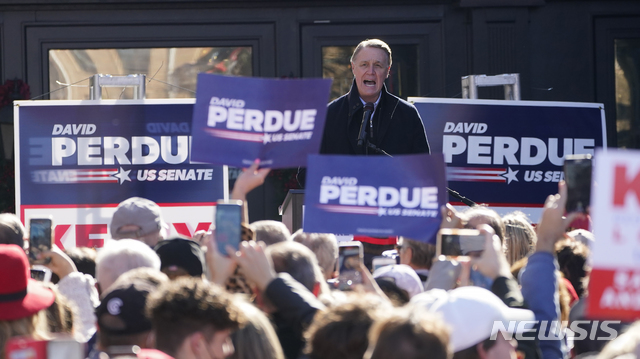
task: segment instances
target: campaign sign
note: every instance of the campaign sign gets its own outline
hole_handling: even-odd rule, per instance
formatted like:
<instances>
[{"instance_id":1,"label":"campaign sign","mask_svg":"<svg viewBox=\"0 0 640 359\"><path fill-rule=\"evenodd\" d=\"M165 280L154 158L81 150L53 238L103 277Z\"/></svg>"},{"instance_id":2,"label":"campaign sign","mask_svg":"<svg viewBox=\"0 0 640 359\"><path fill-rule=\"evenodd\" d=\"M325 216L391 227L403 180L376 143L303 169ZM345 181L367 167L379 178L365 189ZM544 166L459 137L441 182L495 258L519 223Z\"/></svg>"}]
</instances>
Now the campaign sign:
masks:
<instances>
[{"instance_id":1,"label":"campaign sign","mask_svg":"<svg viewBox=\"0 0 640 359\"><path fill-rule=\"evenodd\" d=\"M108 238L108 225L118 203L132 196L144 197L154 201L162 207L164 220L170 225L169 235L181 234L189 236L198 229L207 229L213 218L213 208L216 200L225 198L228 192L225 167L193 162L190 157L191 123L194 99L181 100L101 101L31 101L15 102L16 208L26 226L30 218L53 215L56 242L63 247L85 246L101 247Z\"/></svg>"},{"instance_id":2,"label":"campaign sign","mask_svg":"<svg viewBox=\"0 0 640 359\"><path fill-rule=\"evenodd\" d=\"M331 83L331 79L273 79L232 77L200 73L198 79L196 101L193 117L193 158L198 161L242 167L249 167L256 158L260 158L262 167L283 168L306 166L307 154L318 154L322 138Z\"/></svg>"},{"instance_id":3,"label":"campaign sign","mask_svg":"<svg viewBox=\"0 0 640 359\"><path fill-rule=\"evenodd\" d=\"M305 210L303 227L305 232L338 233L347 233L377 237L402 236L435 244L435 238L441 222L440 207L446 203L446 187L444 162L441 155L421 155L396 156L392 158L380 156L365 156L310 155L307 170L307 185L305 197Z\"/></svg>"},{"instance_id":4,"label":"campaign sign","mask_svg":"<svg viewBox=\"0 0 640 359\"><path fill-rule=\"evenodd\" d=\"M592 268L589 284L588 316L594 318L632 320L640 318L640 151L610 149L606 152L596 151L593 170L591 213L595 241L591 252Z\"/></svg>"},{"instance_id":5,"label":"campaign sign","mask_svg":"<svg viewBox=\"0 0 640 359\"><path fill-rule=\"evenodd\" d=\"M447 178L449 187L477 203L484 203L501 212L508 212L518 208L530 214L537 212L532 219L539 219L539 212L531 209L542 207L547 196L557 192L557 183L563 179L563 168L564 156L572 154L593 154L596 147L606 147L606 133L604 111L602 104L582 103L482 100L409 98L417 108L424 123L432 153L443 153L447 169ZM452 196L451 201L457 203Z\"/></svg>"}]
</instances>

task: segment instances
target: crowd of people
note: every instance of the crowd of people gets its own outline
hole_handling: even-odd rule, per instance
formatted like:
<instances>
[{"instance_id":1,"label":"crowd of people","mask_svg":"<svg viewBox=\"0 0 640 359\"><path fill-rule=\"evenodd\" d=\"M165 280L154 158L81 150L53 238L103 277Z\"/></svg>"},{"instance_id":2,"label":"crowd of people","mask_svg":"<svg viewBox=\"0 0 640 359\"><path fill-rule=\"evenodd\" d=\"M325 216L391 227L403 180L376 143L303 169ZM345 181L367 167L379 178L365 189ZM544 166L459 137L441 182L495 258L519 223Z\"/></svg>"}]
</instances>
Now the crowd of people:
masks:
<instances>
[{"instance_id":1,"label":"crowd of people","mask_svg":"<svg viewBox=\"0 0 640 359\"><path fill-rule=\"evenodd\" d=\"M595 356L605 358L637 353L640 327L632 326L616 340L599 340L600 335L573 341L567 333L572 320L590 324L584 317L584 302L588 297L588 254L593 235L585 230L567 231L577 213L565 214L566 188L561 182L558 194L548 197L543 214L535 229L522 212L501 217L488 207L477 206L460 213L450 206L442 207L442 228L477 228L485 238L484 249L478 256L453 259L436 256L435 245L400 236L395 252L397 262L374 270L360 264L361 282L346 291L336 289L338 245L335 235L298 231L292 234L280 221L243 222L240 249L227 248L227 253L219 253L213 230L196 233L193 238L165 238L167 227L155 202L134 196L118 205L110 225L113 239L97 252L88 248L57 249L39 255L54 275L50 284L31 280L27 236L19 219L13 214L0 214L0 309L0 357L8 359L8 343L15 339L52 340L71 338L86 349L81 357L196 358L307 358L318 359L345 358L544 359ZM240 175L230 197L246 201L246 193L261 184L268 171L256 163ZM616 330L622 334L630 323L620 323Z\"/></svg>"}]
</instances>

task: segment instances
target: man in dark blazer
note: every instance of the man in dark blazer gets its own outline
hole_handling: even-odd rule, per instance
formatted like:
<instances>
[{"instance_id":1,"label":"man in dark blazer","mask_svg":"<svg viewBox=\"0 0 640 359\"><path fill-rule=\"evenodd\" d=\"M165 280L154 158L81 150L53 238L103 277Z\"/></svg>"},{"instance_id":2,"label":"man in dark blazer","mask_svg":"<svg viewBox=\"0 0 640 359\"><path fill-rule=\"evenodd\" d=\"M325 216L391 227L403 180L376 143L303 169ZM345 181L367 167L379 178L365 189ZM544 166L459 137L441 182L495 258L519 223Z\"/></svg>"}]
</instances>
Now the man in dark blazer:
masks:
<instances>
[{"instance_id":1,"label":"man in dark blazer","mask_svg":"<svg viewBox=\"0 0 640 359\"><path fill-rule=\"evenodd\" d=\"M356 48L351 58L351 65L354 76L354 81L349 93L329 103L320 154L382 154L386 153L390 155L418 153L430 153L429 147L423 123L416 108L411 104L387 92L384 81L388 77L392 61L391 51L388 45L380 40L372 39L361 42ZM365 141L359 146L358 141L364 112L364 108L366 103L373 104L372 123L367 123Z\"/></svg>"}]
</instances>

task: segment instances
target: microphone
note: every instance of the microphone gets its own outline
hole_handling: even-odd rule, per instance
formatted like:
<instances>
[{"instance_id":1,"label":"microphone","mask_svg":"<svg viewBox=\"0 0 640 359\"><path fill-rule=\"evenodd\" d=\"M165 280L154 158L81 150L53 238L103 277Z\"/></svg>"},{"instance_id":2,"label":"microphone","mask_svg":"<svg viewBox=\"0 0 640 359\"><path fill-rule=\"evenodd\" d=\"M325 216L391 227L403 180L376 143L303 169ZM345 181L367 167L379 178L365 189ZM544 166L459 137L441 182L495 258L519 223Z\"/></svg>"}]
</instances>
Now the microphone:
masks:
<instances>
[{"instance_id":1,"label":"microphone","mask_svg":"<svg viewBox=\"0 0 640 359\"><path fill-rule=\"evenodd\" d=\"M371 120L371 116L374 110L374 106L373 103L365 103L363 116L360 129L359 134L357 141L357 146L362 146L364 143L365 136L366 130L366 123Z\"/></svg>"}]
</instances>

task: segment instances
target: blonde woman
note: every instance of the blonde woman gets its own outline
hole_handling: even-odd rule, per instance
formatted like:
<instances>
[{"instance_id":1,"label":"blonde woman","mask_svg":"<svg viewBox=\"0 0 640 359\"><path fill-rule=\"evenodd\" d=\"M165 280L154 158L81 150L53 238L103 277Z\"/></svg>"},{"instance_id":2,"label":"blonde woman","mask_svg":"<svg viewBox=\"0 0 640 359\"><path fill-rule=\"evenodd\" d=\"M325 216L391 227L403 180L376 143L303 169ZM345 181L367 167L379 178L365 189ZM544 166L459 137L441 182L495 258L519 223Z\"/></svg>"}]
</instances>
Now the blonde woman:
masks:
<instances>
[{"instance_id":1,"label":"blonde woman","mask_svg":"<svg viewBox=\"0 0 640 359\"><path fill-rule=\"evenodd\" d=\"M235 351L229 358L234 359L284 359L283 351L275 331L271 323L264 313L251 304L240 299L237 304L245 315L247 320L244 326L232 333L231 337Z\"/></svg>"},{"instance_id":2,"label":"blonde woman","mask_svg":"<svg viewBox=\"0 0 640 359\"><path fill-rule=\"evenodd\" d=\"M515 211L506 215L502 218L505 225L505 251L506 257L510 265L525 257L531 253L533 253L537 239L535 231L525 214L519 211Z\"/></svg>"}]
</instances>

